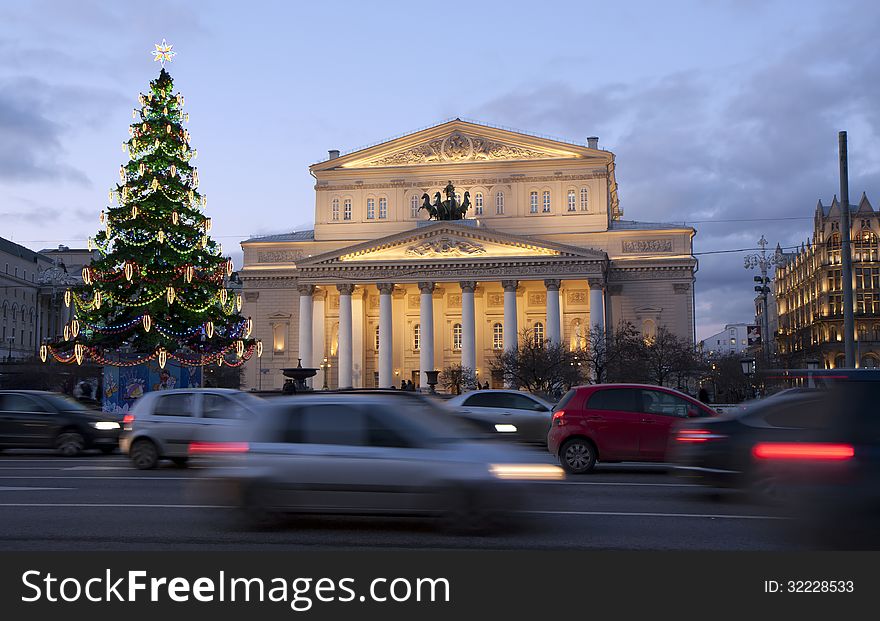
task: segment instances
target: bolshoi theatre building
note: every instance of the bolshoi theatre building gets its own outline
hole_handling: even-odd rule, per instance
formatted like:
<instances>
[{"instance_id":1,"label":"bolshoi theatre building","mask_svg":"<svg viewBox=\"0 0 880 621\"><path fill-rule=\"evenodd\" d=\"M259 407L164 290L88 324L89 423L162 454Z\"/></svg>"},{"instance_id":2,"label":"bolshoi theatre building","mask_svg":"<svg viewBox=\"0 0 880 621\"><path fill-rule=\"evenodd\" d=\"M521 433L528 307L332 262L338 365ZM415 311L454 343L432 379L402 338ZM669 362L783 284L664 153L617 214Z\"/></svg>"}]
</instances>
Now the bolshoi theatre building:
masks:
<instances>
[{"instance_id":1,"label":"bolshoi theatre building","mask_svg":"<svg viewBox=\"0 0 880 621\"><path fill-rule=\"evenodd\" d=\"M577 145L457 119L344 155L330 150L328 159L309 167L315 180L315 229L249 239L243 242L244 264L240 272L244 296L243 314L254 319L254 336L264 342L263 357L249 361L245 378L248 388L276 389L285 383L280 369L298 366L319 368L313 387L399 387L403 379L425 387L425 372L459 363L476 371L479 381L500 388L502 381L490 371L497 351L514 347L522 332L575 348L585 348L590 326L610 327L628 320L649 337L661 326L694 341L694 276L697 262L692 253L693 227L624 219L615 180L615 154L599 148L597 137ZM444 219L444 209L468 207L462 219Z\"/></svg>"}]
</instances>

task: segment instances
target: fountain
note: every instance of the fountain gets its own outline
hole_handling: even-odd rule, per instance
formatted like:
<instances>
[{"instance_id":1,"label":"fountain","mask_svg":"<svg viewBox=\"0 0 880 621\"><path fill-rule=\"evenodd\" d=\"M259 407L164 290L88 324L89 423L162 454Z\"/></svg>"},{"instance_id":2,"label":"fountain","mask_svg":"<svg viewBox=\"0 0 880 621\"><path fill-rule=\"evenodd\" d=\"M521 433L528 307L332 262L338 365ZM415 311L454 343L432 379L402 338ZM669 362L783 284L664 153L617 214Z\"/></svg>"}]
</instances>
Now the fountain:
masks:
<instances>
[{"instance_id":1,"label":"fountain","mask_svg":"<svg viewBox=\"0 0 880 621\"><path fill-rule=\"evenodd\" d=\"M314 377L319 369L315 368L304 368L301 363L301 359L298 359L298 365L294 368L285 368L281 369L284 377L289 378L285 383L282 389L284 393L291 394L295 394L299 392L305 392L313 390L306 384L305 380L309 378Z\"/></svg>"}]
</instances>

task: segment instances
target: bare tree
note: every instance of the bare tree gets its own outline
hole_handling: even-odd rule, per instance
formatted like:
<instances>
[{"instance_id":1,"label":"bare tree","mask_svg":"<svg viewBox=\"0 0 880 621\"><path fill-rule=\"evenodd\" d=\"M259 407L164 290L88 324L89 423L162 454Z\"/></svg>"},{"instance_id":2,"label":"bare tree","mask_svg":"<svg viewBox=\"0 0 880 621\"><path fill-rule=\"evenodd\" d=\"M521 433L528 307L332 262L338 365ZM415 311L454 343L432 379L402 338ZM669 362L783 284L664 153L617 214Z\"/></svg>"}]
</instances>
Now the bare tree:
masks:
<instances>
[{"instance_id":1,"label":"bare tree","mask_svg":"<svg viewBox=\"0 0 880 621\"><path fill-rule=\"evenodd\" d=\"M517 349L510 349L497 353L495 359L491 364L493 371L500 372L507 384L539 394L543 394L552 399L557 399L572 386L583 383L585 367L579 353L571 351L562 344L536 339L533 331L528 328L520 332L520 342Z\"/></svg>"},{"instance_id":2,"label":"bare tree","mask_svg":"<svg viewBox=\"0 0 880 621\"><path fill-rule=\"evenodd\" d=\"M460 364L454 364L444 368L441 372L439 378L441 386L452 394L459 395L464 391L469 390L473 390L479 387L474 370L468 367L465 367Z\"/></svg>"},{"instance_id":3,"label":"bare tree","mask_svg":"<svg viewBox=\"0 0 880 621\"><path fill-rule=\"evenodd\" d=\"M651 382L664 387L673 377L688 355L684 352L692 349L690 343L671 332L664 326L660 326L653 337L646 339L645 357L649 378Z\"/></svg>"},{"instance_id":4,"label":"bare tree","mask_svg":"<svg viewBox=\"0 0 880 621\"><path fill-rule=\"evenodd\" d=\"M631 361L642 361L641 350L644 346L642 336L631 322L621 322L615 330L609 331L594 326L588 331L587 349L577 353L584 361L588 371L588 380L592 383L605 383L611 381L632 381L631 377L623 377L631 374L623 370L632 366Z\"/></svg>"}]
</instances>

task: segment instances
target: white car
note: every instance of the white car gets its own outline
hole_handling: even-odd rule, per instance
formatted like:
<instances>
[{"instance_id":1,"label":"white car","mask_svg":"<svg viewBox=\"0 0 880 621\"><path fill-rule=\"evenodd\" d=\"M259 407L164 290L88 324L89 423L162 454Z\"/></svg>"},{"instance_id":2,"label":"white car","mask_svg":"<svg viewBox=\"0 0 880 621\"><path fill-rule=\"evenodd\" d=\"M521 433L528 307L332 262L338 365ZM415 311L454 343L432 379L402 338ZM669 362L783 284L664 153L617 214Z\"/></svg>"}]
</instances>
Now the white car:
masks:
<instances>
[{"instance_id":1,"label":"white car","mask_svg":"<svg viewBox=\"0 0 880 621\"><path fill-rule=\"evenodd\" d=\"M532 394L515 390L477 390L453 397L444 403L456 414L476 424L486 431L493 433L498 433L515 440L546 446L547 435L551 425L552 405L546 401Z\"/></svg>"},{"instance_id":2,"label":"white car","mask_svg":"<svg viewBox=\"0 0 880 621\"><path fill-rule=\"evenodd\" d=\"M249 522L263 523L285 513L350 514L385 514L441 517L455 530L483 530L521 506L529 494L522 493L519 481L564 478L564 473L556 466L540 462L522 449L472 439L470 427L460 425L435 405L418 395L371 393L310 394L267 401L254 420L245 426L240 441L196 442L190 447L193 454L211 456L216 469L210 469L200 486L206 501L239 508Z\"/></svg>"}]
</instances>

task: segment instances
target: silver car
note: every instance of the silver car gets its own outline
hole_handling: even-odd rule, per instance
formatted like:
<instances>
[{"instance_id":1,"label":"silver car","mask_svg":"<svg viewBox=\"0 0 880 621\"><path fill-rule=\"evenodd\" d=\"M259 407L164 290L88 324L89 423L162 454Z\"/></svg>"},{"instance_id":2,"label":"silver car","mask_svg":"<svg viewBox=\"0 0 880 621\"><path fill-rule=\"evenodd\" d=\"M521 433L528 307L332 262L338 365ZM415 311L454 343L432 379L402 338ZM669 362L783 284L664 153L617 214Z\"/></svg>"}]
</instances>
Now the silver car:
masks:
<instances>
[{"instance_id":1,"label":"silver car","mask_svg":"<svg viewBox=\"0 0 880 621\"><path fill-rule=\"evenodd\" d=\"M459 395L448 400L446 404L456 414L476 424L490 433L497 433L518 441L546 446L547 435L551 425L552 405L546 401L532 394L515 390L479 390Z\"/></svg>"},{"instance_id":2,"label":"silver car","mask_svg":"<svg viewBox=\"0 0 880 621\"><path fill-rule=\"evenodd\" d=\"M120 438L120 447L124 454L128 454L133 465L140 469L151 469L156 467L161 459L169 459L177 466L185 466L189 458L189 444L218 431L237 429L240 422L251 419L256 408L262 403L262 399L248 393L229 389L176 389L163 391L148 392L137 401L123 420L123 432Z\"/></svg>"},{"instance_id":3,"label":"silver car","mask_svg":"<svg viewBox=\"0 0 880 621\"><path fill-rule=\"evenodd\" d=\"M192 447L198 454L212 454L216 466L201 483L202 498L211 503L238 507L251 523L263 523L285 513L422 515L440 517L455 530L478 531L495 524L525 499L519 482L526 480L563 478L561 468L541 462L519 448L471 439L469 427L462 427L446 413L418 395L354 394L334 393L281 398L266 403L238 441L201 442ZM216 459L226 455L224 468Z\"/></svg>"}]
</instances>

